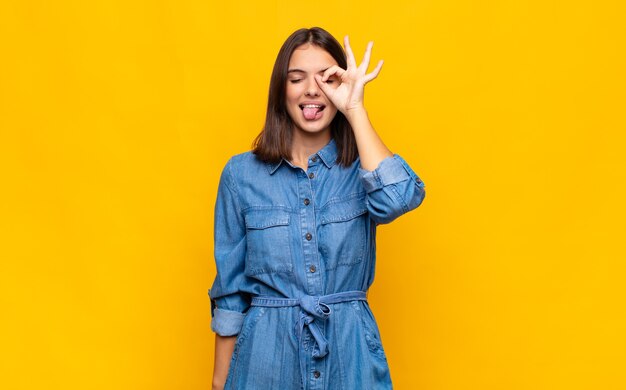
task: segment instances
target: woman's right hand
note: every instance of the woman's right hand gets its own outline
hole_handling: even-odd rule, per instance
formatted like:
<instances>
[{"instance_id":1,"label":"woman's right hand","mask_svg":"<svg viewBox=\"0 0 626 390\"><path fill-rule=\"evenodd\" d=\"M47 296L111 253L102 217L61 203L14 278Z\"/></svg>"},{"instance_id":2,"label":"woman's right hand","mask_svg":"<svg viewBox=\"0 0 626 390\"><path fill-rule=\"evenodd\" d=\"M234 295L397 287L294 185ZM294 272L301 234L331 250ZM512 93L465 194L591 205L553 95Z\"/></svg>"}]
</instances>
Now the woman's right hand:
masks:
<instances>
[{"instance_id":1,"label":"woman's right hand","mask_svg":"<svg viewBox=\"0 0 626 390\"><path fill-rule=\"evenodd\" d=\"M224 386L226 381L232 357L237 336L221 336L217 334L215 336L215 353L214 368L212 384L212 390L224 390Z\"/></svg>"}]
</instances>

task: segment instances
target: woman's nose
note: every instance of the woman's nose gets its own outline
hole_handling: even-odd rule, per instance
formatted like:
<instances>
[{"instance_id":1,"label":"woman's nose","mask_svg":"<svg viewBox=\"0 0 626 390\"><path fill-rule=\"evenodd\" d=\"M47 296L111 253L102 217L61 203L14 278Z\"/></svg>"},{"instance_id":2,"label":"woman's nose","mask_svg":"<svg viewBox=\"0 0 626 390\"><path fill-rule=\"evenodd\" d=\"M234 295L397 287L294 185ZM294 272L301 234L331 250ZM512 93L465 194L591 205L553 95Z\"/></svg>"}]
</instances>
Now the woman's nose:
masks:
<instances>
[{"instance_id":1,"label":"woman's nose","mask_svg":"<svg viewBox=\"0 0 626 390\"><path fill-rule=\"evenodd\" d=\"M305 96L319 96L320 90L319 92L319 87L314 79L310 79L312 80L309 82L305 91Z\"/></svg>"}]
</instances>

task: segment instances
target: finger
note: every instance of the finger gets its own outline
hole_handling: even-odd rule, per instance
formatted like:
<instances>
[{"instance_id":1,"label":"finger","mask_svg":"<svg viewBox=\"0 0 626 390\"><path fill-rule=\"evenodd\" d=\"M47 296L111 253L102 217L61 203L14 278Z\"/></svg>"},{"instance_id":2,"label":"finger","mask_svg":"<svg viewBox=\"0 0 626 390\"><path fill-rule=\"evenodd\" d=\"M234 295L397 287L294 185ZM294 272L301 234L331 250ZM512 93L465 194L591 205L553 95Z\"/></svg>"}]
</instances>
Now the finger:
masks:
<instances>
[{"instance_id":1,"label":"finger","mask_svg":"<svg viewBox=\"0 0 626 390\"><path fill-rule=\"evenodd\" d=\"M371 50L373 45L373 41L370 41L366 49L362 62L359 67L360 69L361 67L364 73L368 70L371 54Z\"/></svg>"},{"instance_id":2,"label":"finger","mask_svg":"<svg viewBox=\"0 0 626 390\"><path fill-rule=\"evenodd\" d=\"M356 67L356 62L349 42L349 38L347 34L344 38L344 44L346 52L347 62L348 67Z\"/></svg>"},{"instance_id":3,"label":"finger","mask_svg":"<svg viewBox=\"0 0 626 390\"><path fill-rule=\"evenodd\" d=\"M377 65L375 69L370 73L364 76L363 80L366 83L376 78L380 72L380 71L382 68L384 60L380 60Z\"/></svg>"},{"instance_id":4,"label":"finger","mask_svg":"<svg viewBox=\"0 0 626 390\"><path fill-rule=\"evenodd\" d=\"M329 78L331 76L335 74L339 77L343 77L342 76L346 71L340 67L336 65L333 65L324 72L322 76L322 81L326 82Z\"/></svg>"},{"instance_id":5,"label":"finger","mask_svg":"<svg viewBox=\"0 0 626 390\"><path fill-rule=\"evenodd\" d=\"M331 87L326 83L322 81L322 76L317 74L314 77L318 85L324 94L330 98L334 92L334 89Z\"/></svg>"}]
</instances>

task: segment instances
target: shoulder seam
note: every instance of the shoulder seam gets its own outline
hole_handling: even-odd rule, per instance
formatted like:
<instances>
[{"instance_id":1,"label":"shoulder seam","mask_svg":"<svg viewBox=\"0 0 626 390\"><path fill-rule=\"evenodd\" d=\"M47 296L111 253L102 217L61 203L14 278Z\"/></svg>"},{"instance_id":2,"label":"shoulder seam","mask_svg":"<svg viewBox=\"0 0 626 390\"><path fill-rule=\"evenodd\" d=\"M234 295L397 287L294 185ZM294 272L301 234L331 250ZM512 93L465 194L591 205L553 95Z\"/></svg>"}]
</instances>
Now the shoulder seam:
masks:
<instances>
[{"instance_id":1,"label":"shoulder seam","mask_svg":"<svg viewBox=\"0 0 626 390\"><path fill-rule=\"evenodd\" d=\"M236 202L236 207L237 211L241 213L242 209L241 205L241 201L235 178L232 171L232 166L234 163L234 156L227 161L225 169L227 170L227 174L228 180L226 180L226 184L231 191L235 194Z\"/></svg>"}]
</instances>

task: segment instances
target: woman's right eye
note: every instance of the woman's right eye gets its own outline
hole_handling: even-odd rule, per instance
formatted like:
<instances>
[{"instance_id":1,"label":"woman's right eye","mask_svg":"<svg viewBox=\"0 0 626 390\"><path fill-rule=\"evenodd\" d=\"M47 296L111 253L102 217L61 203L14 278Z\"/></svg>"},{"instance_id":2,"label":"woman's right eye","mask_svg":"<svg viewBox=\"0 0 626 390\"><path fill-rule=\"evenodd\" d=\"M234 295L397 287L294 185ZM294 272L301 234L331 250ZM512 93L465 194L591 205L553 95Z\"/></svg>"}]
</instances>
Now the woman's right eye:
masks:
<instances>
[{"instance_id":1,"label":"woman's right eye","mask_svg":"<svg viewBox=\"0 0 626 390\"><path fill-rule=\"evenodd\" d=\"M292 83L297 83L301 81L303 79L293 79L289 81Z\"/></svg>"}]
</instances>

